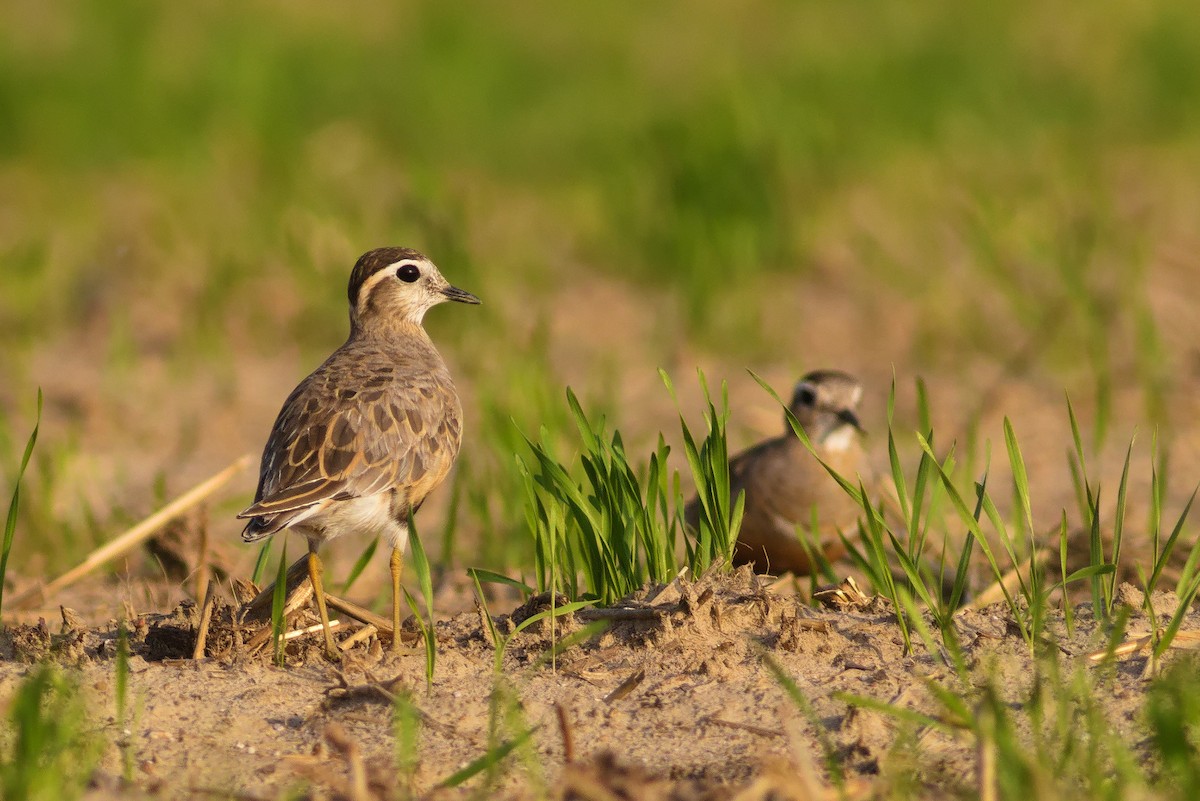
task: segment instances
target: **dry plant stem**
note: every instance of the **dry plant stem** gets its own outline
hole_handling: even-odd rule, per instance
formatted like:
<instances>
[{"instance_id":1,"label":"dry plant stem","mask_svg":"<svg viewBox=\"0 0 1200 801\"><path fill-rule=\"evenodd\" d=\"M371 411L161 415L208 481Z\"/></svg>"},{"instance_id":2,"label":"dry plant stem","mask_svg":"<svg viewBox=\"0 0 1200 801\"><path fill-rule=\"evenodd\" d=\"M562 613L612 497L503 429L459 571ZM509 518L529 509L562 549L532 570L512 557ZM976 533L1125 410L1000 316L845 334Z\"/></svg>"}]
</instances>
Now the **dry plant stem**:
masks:
<instances>
[{"instance_id":1,"label":"dry plant stem","mask_svg":"<svg viewBox=\"0 0 1200 801\"><path fill-rule=\"evenodd\" d=\"M204 596L201 617L198 628L196 641L193 653L193 659L198 660L204 657L208 631L211 623L213 608L215 604L216 587L214 582L209 580Z\"/></svg>"},{"instance_id":2,"label":"dry plant stem","mask_svg":"<svg viewBox=\"0 0 1200 801\"><path fill-rule=\"evenodd\" d=\"M1130 633L1124 642L1113 649L1112 653L1115 658L1123 658L1135 656L1154 642L1151 634L1137 635ZM1200 631L1178 631L1169 647L1174 648L1194 650L1200 649ZM1087 654L1088 662L1097 663L1102 662L1108 655L1108 649L1103 649Z\"/></svg>"},{"instance_id":3,"label":"dry plant stem","mask_svg":"<svg viewBox=\"0 0 1200 801\"><path fill-rule=\"evenodd\" d=\"M393 634L392 624L380 615L351 602L332 595L326 594L325 598L328 606L353 618L363 623L375 626L380 633L390 638ZM412 643L420 640L420 635L415 632L405 632L401 631L400 636L401 641Z\"/></svg>"},{"instance_id":4,"label":"dry plant stem","mask_svg":"<svg viewBox=\"0 0 1200 801\"><path fill-rule=\"evenodd\" d=\"M326 740L345 757L348 766L351 779L351 798L355 801L370 801L371 797L368 790L365 767L360 749L339 724L331 723L326 729L325 734Z\"/></svg>"},{"instance_id":5,"label":"dry plant stem","mask_svg":"<svg viewBox=\"0 0 1200 801\"><path fill-rule=\"evenodd\" d=\"M334 797L348 799L352 801L371 801L375 797L370 793L364 759L359 747L338 723L330 723L326 728L324 734L325 739L335 753L343 757L349 776L348 780L342 776L335 763L331 764L327 758L321 759L309 756L290 756L283 759L299 774L310 781L319 789L327 791ZM319 797L327 797L323 792Z\"/></svg>"},{"instance_id":6,"label":"dry plant stem","mask_svg":"<svg viewBox=\"0 0 1200 801\"><path fill-rule=\"evenodd\" d=\"M558 724L563 742L564 764L570 765L574 760L574 747L573 736L566 709L561 702L555 705Z\"/></svg>"},{"instance_id":7,"label":"dry plant stem","mask_svg":"<svg viewBox=\"0 0 1200 801\"><path fill-rule=\"evenodd\" d=\"M325 593L324 597L327 609L332 608L358 621L375 627L378 632L388 637L392 637L393 631L392 624L386 618L350 601ZM286 583L288 590L288 602L285 608L285 614L290 616L294 610L305 603L313 589L307 574L308 556L306 555L289 567ZM238 618L243 622L266 622L274 584L263 590L242 608ZM415 641L420 635L401 632L401 640Z\"/></svg>"},{"instance_id":8,"label":"dry plant stem","mask_svg":"<svg viewBox=\"0 0 1200 801\"><path fill-rule=\"evenodd\" d=\"M401 577L403 565L402 553L399 548L393 548L390 559L390 568L392 583L392 630L397 633L400 629L401 617L400 601L401 595ZM392 636L392 649L394 653L398 653L400 649L400 637Z\"/></svg>"},{"instance_id":9,"label":"dry plant stem","mask_svg":"<svg viewBox=\"0 0 1200 801\"><path fill-rule=\"evenodd\" d=\"M363 607L333 595L326 594L325 598L328 606L364 623L376 626L380 631L389 635L393 632L390 622L381 616Z\"/></svg>"},{"instance_id":10,"label":"dry plant stem","mask_svg":"<svg viewBox=\"0 0 1200 801\"><path fill-rule=\"evenodd\" d=\"M289 566L285 580L287 602L285 606L285 615L289 615L301 606L307 603L314 589L308 577L308 555L306 554ZM243 622L264 622L270 620L274 591L274 581L242 606L238 614L238 619Z\"/></svg>"},{"instance_id":11,"label":"dry plant stem","mask_svg":"<svg viewBox=\"0 0 1200 801\"><path fill-rule=\"evenodd\" d=\"M304 628L291 631L284 634L283 639L287 641L295 639L325 630L324 624L315 624ZM333 619L328 623L329 631L342 625L341 621L337 619Z\"/></svg>"},{"instance_id":12,"label":"dry plant stem","mask_svg":"<svg viewBox=\"0 0 1200 801\"><path fill-rule=\"evenodd\" d=\"M164 525L210 497L250 463L253 457L248 453L220 472L195 487L111 541L92 552L82 563L42 587L35 587L15 597L11 602L15 608L24 608L33 601L47 598L77 581L105 563L129 551L153 535Z\"/></svg>"},{"instance_id":13,"label":"dry plant stem","mask_svg":"<svg viewBox=\"0 0 1200 801\"><path fill-rule=\"evenodd\" d=\"M201 593L211 593L212 587L210 580L210 570L208 560L209 543L208 532L208 520L207 507L203 507L199 510L200 516L198 525L199 531L199 538L195 580L195 591L198 604L205 604L208 596Z\"/></svg>"},{"instance_id":14,"label":"dry plant stem","mask_svg":"<svg viewBox=\"0 0 1200 801\"><path fill-rule=\"evenodd\" d=\"M657 607L677 603L682 596L682 583L688 572L688 567L684 566L673 580L664 586L649 599L649 605Z\"/></svg>"},{"instance_id":15,"label":"dry plant stem","mask_svg":"<svg viewBox=\"0 0 1200 801\"><path fill-rule=\"evenodd\" d=\"M258 630L246 643L246 648L252 652L264 645L271 639L272 630L269 626ZM286 632L283 636L284 641L288 641L311 634L324 631L324 624L318 623L307 627ZM337 628L341 625L340 620L334 619L329 622L329 630Z\"/></svg>"},{"instance_id":16,"label":"dry plant stem","mask_svg":"<svg viewBox=\"0 0 1200 801\"><path fill-rule=\"evenodd\" d=\"M607 704L612 704L626 697L641 684L645 677L645 671L640 669L624 680L602 700Z\"/></svg>"},{"instance_id":17,"label":"dry plant stem","mask_svg":"<svg viewBox=\"0 0 1200 801\"><path fill-rule=\"evenodd\" d=\"M1027 573L1032 569L1040 570L1050 556L1050 549L1044 548L1039 550L1021 565L1006 572L1001 581L994 583L985 588L967 607L976 610L1004 600L1004 589L1008 589L1010 596L1020 583L1020 574L1023 570Z\"/></svg>"},{"instance_id":18,"label":"dry plant stem","mask_svg":"<svg viewBox=\"0 0 1200 801\"><path fill-rule=\"evenodd\" d=\"M365 641L378 633L377 627L371 624L367 624L352 635L346 638L339 643L339 648L345 653L357 645ZM329 599L327 596L327 603Z\"/></svg>"},{"instance_id":19,"label":"dry plant stem","mask_svg":"<svg viewBox=\"0 0 1200 801\"><path fill-rule=\"evenodd\" d=\"M237 791L233 791L223 788L213 788L192 786L188 788L189 792L197 795L212 796L221 799L232 799L232 801L268 801L262 797L249 793Z\"/></svg>"},{"instance_id":20,"label":"dry plant stem","mask_svg":"<svg viewBox=\"0 0 1200 801\"><path fill-rule=\"evenodd\" d=\"M587 621L596 620L629 621L657 620L663 616L679 610L678 604L671 607L645 608L627 608L617 607L580 609L574 613L576 618Z\"/></svg>"},{"instance_id":21,"label":"dry plant stem","mask_svg":"<svg viewBox=\"0 0 1200 801\"><path fill-rule=\"evenodd\" d=\"M387 704L394 705L398 698L395 688L403 686L403 679L401 674L389 680L379 680L369 671L364 671L365 684L352 685L342 670L335 670L336 685L325 690L326 697L332 699L342 699L361 698L374 701L382 701ZM423 721L432 727L438 728L439 724L419 709L417 711Z\"/></svg>"},{"instance_id":22,"label":"dry plant stem","mask_svg":"<svg viewBox=\"0 0 1200 801\"><path fill-rule=\"evenodd\" d=\"M255 599L259 591L258 587L250 582L231 576L229 579L229 586L230 594L239 609L245 606Z\"/></svg>"},{"instance_id":23,"label":"dry plant stem","mask_svg":"<svg viewBox=\"0 0 1200 801\"><path fill-rule=\"evenodd\" d=\"M322 566L319 556L317 555L315 543L310 542L308 557L308 574L315 596L319 614L324 632L325 648L327 656L334 659L339 652L337 651L330 628L328 611L322 581Z\"/></svg>"},{"instance_id":24,"label":"dry plant stem","mask_svg":"<svg viewBox=\"0 0 1200 801\"><path fill-rule=\"evenodd\" d=\"M1147 634L1128 639L1112 650L1112 655L1118 659L1136 655L1152 643L1152 636ZM1109 654L1108 648L1089 653L1086 658L1093 663L1102 662Z\"/></svg>"},{"instance_id":25,"label":"dry plant stem","mask_svg":"<svg viewBox=\"0 0 1200 801\"><path fill-rule=\"evenodd\" d=\"M704 715L699 722L745 731L761 737L770 738L780 738L786 736L783 731L762 727L736 721L727 720L710 715Z\"/></svg>"}]
</instances>

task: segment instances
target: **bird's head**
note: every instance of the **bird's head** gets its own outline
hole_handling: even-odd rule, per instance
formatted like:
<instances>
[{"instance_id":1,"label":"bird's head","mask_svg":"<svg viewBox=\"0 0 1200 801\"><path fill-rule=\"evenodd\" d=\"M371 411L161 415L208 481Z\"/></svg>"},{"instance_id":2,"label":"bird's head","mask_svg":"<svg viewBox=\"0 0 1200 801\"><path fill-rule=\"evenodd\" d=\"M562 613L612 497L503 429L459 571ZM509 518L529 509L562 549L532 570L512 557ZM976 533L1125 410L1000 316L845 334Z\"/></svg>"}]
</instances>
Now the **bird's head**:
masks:
<instances>
[{"instance_id":1,"label":"bird's head","mask_svg":"<svg viewBox=\"0 0 1200 801\"><path fill-rule=\"evenodd\" d=\"M849 374L834 370L819 370L807 374L796 384L789 407L813 443L836 447L840 441L846 447L863 429L856 415L863 391L861 383Z\"/></svg>"},{"instance_id":2,"label":"bird's head","mask_svg":"<svg viewBox=\"0 0 1200 801\"><path fill-rule=\"evenodd\" d=\"M435 305L449 300L477 305L481 301L474 295L451 285L432 262L418 251L406 248L389 247L373 250L360 257L351 274L348 289L352 324L356 329L367 330L401 321L420 325L426 312Z\"/></svg>"}]
</instances>

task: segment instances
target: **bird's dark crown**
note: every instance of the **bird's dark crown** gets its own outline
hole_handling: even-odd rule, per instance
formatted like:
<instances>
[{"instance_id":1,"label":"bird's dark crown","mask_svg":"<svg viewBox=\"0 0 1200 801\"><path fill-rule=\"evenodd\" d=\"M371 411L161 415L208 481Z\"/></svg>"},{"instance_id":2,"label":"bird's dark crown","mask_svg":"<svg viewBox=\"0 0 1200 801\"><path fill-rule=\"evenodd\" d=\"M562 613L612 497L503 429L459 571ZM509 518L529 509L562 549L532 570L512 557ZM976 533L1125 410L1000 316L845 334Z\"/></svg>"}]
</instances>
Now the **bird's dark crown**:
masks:
<instances>
[{"instance_id":1,"label":"bird's dark crown","mask_svg":"<svg viewBox=\"0 0 1200 801\"><path fill-rule=\"evenodd\" d=\"M840 370L823 369L810 372L801 378L794 388L789 408L797 417L814 413L818 410L833 411L848 409L852 411L857 408L862 389L861 383L854 377Z\"/></svg>"},{"instance_id":2,"label":"bird's dark crown","mask_svg":"<svg viewBox=\"0 0 1200 801\"><path fill-rule=\"evenodd\" d=\"M425 256L420 252L410 248L398 247L386 247L372 250L364 254L359 258L352 271L348 286L348 298L352 307L358 302L358 296L364 282L377 272L396 262L407 259L416 260L425 260Z\"/></svg>"},{"instance_id":3,"label":"bird's dark crown","mask_svg":"<svg viewBox=\"0 0 1200 801\"><path fill-rule=\"evenodd\" d=\"M848 385L855 385L859 383L857 379L846 372L834 369L820 369L809 372L800 380L814 384L829 384L842 383Z\"/></svg>"}]
</instances>

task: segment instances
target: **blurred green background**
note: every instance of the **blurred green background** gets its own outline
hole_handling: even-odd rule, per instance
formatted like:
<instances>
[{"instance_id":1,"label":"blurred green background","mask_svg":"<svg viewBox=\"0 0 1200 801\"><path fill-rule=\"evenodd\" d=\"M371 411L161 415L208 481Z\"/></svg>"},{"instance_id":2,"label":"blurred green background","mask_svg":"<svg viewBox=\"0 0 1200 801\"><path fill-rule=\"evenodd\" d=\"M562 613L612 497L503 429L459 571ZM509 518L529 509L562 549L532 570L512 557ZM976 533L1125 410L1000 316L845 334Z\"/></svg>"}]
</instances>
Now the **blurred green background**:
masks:
<instances>
[{"instance_id":1,"label":"blurred green background","mask_svg":"<svg viewBox=\"0 0 1200 801\"><path fill-rule=\"evenodd\" d=\"M52 3L10 0L0 7L0 464L10 477L32 420L36 387L48 396L43 438L28 485L12 567L28 575L61 568L161 501L262 443L282 399L345 335L344 283L355 258L370 247L402 243L428 252L451 281L483 297L480 309L437 309L427 320L460 385L469 415L459 482L460 561L503 569L528 555L514 454L545 425L553 437L571 430L562 391L567 383L625 433L632 452L648 451L660 431L674 432L676 410L654 370L671 371L689 419L700 414L694 369L731 384L734 447L779 429L778 411L744 371L753 368L784 392L800 371L829 365L857 372L868 384L867 427L881 431L889 382L897 377L899 421L913 427L913 378L924 376L945 438L996 439L1000 416L1013 417L1050 521L1070 495L1063 391L1078 402L1099 460L1158 425L1178 471L1195 467L1200 158L1200 19L1193 2L821 2L518 4L247 2L150 3L121 0ZM236 541L233 513L250 498L252 478L211 515L214 539ZM429 530L441 526L450 492L445 488L422 516Z\"/></svg>"}]
</instances>

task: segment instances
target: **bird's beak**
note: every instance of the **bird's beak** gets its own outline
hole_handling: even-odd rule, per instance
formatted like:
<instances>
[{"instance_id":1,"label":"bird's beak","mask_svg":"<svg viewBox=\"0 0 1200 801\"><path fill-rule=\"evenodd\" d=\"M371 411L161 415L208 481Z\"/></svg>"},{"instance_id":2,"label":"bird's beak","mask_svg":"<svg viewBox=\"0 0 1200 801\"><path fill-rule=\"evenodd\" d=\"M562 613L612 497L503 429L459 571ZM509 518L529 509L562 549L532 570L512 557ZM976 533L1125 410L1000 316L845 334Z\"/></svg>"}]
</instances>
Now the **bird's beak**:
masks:
<instances>
[{"instance_id":1,"label":"bird's beak","mask_svg":"<svg viewBox=\"0 0 1200 801\"><path fill-rule=\"evenodd\" d=\"M444 297L448 300L470 304L477 305L481 303L480 299L473 294L453 286L448 285L441 290Z\"/></svg>"},{"instance_id":2,"label":"bird's beak","mask_svg":"<svg viewBox=\"0 0 1200 801\"><path fill-rule=\"evenodd\" d=\"M852 410L844 409L837 413L837 418L841 423L850 425L861 433L865 432L859 420Z\"/></svg>"}]
</instances>

